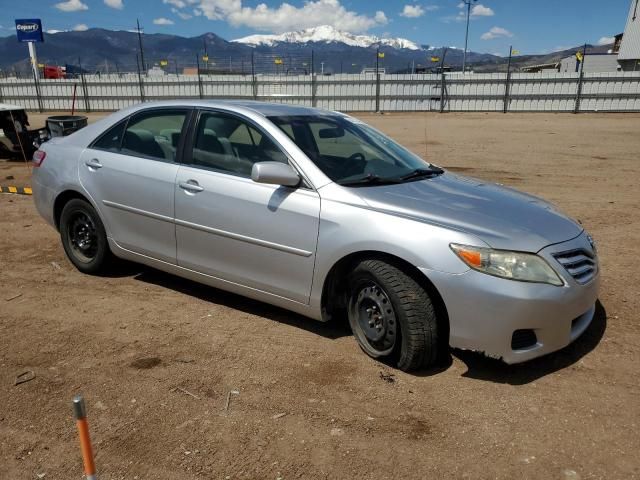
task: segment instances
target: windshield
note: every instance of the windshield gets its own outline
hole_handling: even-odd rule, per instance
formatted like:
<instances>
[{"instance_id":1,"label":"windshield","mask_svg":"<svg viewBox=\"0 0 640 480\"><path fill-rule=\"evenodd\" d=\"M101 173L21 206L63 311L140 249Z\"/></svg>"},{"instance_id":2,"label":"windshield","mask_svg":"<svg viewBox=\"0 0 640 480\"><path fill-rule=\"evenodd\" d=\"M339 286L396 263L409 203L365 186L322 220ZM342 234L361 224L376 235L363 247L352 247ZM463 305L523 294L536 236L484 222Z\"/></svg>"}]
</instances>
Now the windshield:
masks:
<instances>
[{"instance_id":1,"label":"windshield","mask_svg":"<svg viewBox=\"0 0 640 480\"><path fill-rule=\"evenodd\" d=\"M302 116L273 116L268 118L291 138L302 151L330 178L337 183L350 186L389 183L397 183L414 180L442 172L373 128L360 121L340 115L304 115Z\"/></svg>"}]
</instances>

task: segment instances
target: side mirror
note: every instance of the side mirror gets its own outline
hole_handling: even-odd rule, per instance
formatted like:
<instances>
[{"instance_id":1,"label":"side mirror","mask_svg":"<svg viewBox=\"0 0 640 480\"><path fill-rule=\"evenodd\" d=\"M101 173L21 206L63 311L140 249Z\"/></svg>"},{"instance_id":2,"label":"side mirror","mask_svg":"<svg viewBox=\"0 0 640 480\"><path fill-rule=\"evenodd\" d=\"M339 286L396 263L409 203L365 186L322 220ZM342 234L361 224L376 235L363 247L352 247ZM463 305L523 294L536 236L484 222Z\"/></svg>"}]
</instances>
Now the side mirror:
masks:
<instances>
[{"instance_id":1,"label":"side mirror","mask_svg":"<svg viewBox=\"0 0 640 480\"><path fill-rule=\"evenodd\" d=\"M301 179L297 172L289 165L284 163L271 161L266 161L253 164L251 175L252 180L258 183L272 184L292 187L296 187L300 184Z\"/></svg>"}]
</instances>

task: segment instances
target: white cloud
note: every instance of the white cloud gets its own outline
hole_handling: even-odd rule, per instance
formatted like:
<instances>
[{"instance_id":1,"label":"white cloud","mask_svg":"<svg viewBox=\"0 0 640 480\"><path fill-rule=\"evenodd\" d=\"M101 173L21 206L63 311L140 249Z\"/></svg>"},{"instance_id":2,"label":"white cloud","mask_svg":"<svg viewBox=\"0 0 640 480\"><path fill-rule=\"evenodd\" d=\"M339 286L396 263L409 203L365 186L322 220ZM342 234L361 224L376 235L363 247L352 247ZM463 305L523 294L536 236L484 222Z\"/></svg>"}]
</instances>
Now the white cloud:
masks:
<instances>
[{"instance_id":1,"label":"white cloud","mask_svg":"<svg viewBox=\"0 0 640 480\"><path fill-rule=\"evenodd\" d=\"M190 19L194 16L193 15L181 11L174 7L175 8L171 8L172 13L173 13L179 16L181 19L186 20Z\"/></svg>"},{"instance_id":2,"label":"white cloud","mask_svg":"<svg viewBox=\"0 0 640 480\"><path fill-rule=\"evenodd\" d=\"M67 32L67 30L60 30L54 29L51 29L44 31L48 34L55 34L60 33Z\"/></svg>"},{"instance_id":3,"label":"white cloud","mask_svg":"<svg viewBox=\"0 0 640 480\"><path fill-rule=\"evenodd\" d=\"M405 5L403 10L400 14L401 16L409 18L414 18L421 17L425 12L424 8L423 8L419 5Z\"/></svg>"},{"instance_id":4,"label":"white cloud","mask_svg":"<svg viewBox=\"0 0 640 480\"><path fill-rule=\"evenodd\" d=\"M72 30L80 32L80 31L84 31L88 30L88 26L86 24L82 24L82 23L74 26Z\"/></svg>"},{"instance_id":5,"label":"white cloud","mask_svg":"<svg viewBox=\"0 0 640 480\"><path fill-rule=\"evenodd\" d=\"M111 8L121 10L124 8L123 1L124 0L104 0L104 4Z\"/></svg>"},{"instance_id":6,"label":"white cloud","mask_svg":"<svg viewBox=\"0 0 640 480\"><path fill-rule=\"evenodd\" d=\"M504 28L495 26L488 31L481 35L481 40L491 40L496 38L505 37L513 37L513 33Z\"/></svg>"},{"instance_id":7,"label":"white cloud","mask_svg":"<svg viewBox=\"0 0 640 480\"><path fill-rule=\"evenodd\" d=\"M380 23L378 24L384 25L388 23L388 19L383 11L376 11L376 13L374 17L375 22Z\"/></svg>"},{"instance_id":8,"label":"white cloud","mask_svg":"<svg viewBox=\"0 0 640 480\"><path fill-rule=\"evenodd\" d=\"M598 39L597 45L601 46L606 45L613 44L615 41L615 37L602 36L599 40Z\"/></svg>"},{"instance_id":9,"label":"white cloud","mask_svg":"<svg viewBox=\"0 0 640 480\"><path fill-rule=\"evenodd\" d=\"M477 4L472 7L471 12L471 17L485 17L494 16L495 13L492 9L481 4Z\"/></svg>"},{"instance_id":10,"label":"white cloud","mask_svg":"<svg viewBox=\"0 0 640 480\"><path fill-rule=\"evenodd\" d=\"M172 5L177 8L183 8L187 6L187 2L183 0L163 0L163 3Z\"/></svg>"},{"instance_id":11,"label":"white cloud","mask_svg":"<svg viewBox=\"0 0 640 480\"><path fill-rule=\"evenodd\" d=\"M233 13L237 13L243 10L241 0L201 0L198 6L199 8L206 17L211 20L222 20ZM257 11L273 11L264 4L259 4L255 9L245 8L247 14L254 10Z\"/></svg>"},{"instance_id":12,"label":"white cloud","mask_svg":"<svg viewBox=\"0 0 640 480\"><path fill-rule=\"evenodd\" d=\"M152 20L155 25L173 25L174 23L172 20L162 17Z\"/></svg>"},{"instance_id":13,"label":"white cloud","mask_svg":"<svg viewBox=\"0 0 640 480\"><path fill-rule=\"evenodd\" d=\"M193 12L197 16L199 11L210 20L224 20L235 27L245 26L253 29L273 32L277 33L314 27L322 25L331 25L337 29L353 32L360 32L365 31L373 27L386 24L388 20L384 12L379 11L372 17L348 10L337 0L309 0L300 7L284 2L277 6L271 7L262 2L255 7L243 6L242 0L198 0L197 9Z\"/></svg>"},{"instance_id":14,"label":"white cloud","mask_svg":"<svg viewBox=\"0 0 640 480\"><path fill-rule=\"evenodd\" d=\"M64 12L72 12L79 11L88 10L88 6L80 0L66 0L68 1L60 2L55 4L55 8L56 8Z\"/></svg>"},{"instance_id":15,"label":"white cloud","mask_svg":"<svg viewBox=\"0 0 640 480\"><path fill-rule=\"evenodd\" d=\"M477 4L471 7L470 14L470 20L476 20L482 17L490 17L495 15L495 13L491 8L487 7L482 4ZM443 17L441 20L448 24L451 21L462 22L466 22L466 13L467 15L466 4L463 2L459 2L458 7L460 10L457 15L453 16L454 15Z\"/></svg>"}]
</instances>

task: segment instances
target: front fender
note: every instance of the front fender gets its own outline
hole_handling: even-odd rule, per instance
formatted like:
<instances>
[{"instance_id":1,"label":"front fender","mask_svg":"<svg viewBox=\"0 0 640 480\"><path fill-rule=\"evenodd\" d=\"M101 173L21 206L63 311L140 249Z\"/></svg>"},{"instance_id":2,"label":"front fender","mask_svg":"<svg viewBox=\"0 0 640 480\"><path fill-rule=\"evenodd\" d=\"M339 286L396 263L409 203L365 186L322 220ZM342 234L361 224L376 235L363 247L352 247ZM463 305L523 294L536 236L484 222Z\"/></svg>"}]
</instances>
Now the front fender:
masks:
<instances>
[{"instance_id":1,"label":"front fender","mask_svg":"<svg viewBox=\"0 0 640 480\"><path fill-rule=\"evenodd\" d=\"M481 246L487 246L485 242L473 235L386 212L380 212L363 205L341 202L323 198L322 204L316 262L311 299L311 304L317 312L321 307L322 292L329 272L341 259L358 252L379 252L397 257L419 268L452 274L464 273L470 269L450 250L449 243L471 244Z\"/></svg>"}]
</instances>

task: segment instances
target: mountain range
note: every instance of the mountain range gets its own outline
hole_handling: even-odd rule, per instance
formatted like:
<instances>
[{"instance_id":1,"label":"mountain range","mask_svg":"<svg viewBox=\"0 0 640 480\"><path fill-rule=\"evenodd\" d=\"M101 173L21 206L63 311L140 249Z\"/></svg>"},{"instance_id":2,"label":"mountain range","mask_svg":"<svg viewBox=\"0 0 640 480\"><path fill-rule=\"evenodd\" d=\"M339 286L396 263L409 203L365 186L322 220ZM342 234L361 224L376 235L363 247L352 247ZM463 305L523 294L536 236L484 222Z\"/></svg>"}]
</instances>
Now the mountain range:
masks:
<instances>
[{"instance_id":1,"label":"mountain range","mask_svg":"<svg viewBox=\"0 0 640 480\"><path fill-rule=\"evenodd\" d=\"M342 44L353 47L365 48L376 47L389 47L395 49L403 49L415 51L421 50L420 46L409 40L402 38L382 38L371 35L357 35L350 33L340 31L329 25L324 25L297 31L284 33L277 35L253 35L234 40L232 42L258 47L260 46L273 47L281 46L284 44Z\"/></svg>"},{"instance_id":2,"label":"mountain range","mask_svg":"<svg viewBox=\"0 0 640 480\"><path fill-rule=\"evenodd\" d=\"M437 47L417 44L404 38L381 38L370 35L357 35L340 31L328 25L276 35L253 35L229 41L211 33L189 38L168 34L142 34L144 61L147 68L168 61L167 69L173 72L200 62L201 67L222 72L250 73L252 57L256 73L281 72L298 72L310 70L312 51L314 69L326 73L358 73L364 68L375 66L376 59L387 72L406 72L420 65L430 68L439 64L432 59L441 58L446 48L446 64L455 69L462 64L463 50L452 47ZM135 71L138 63L139 41L137 32L94 28L84 31L64 31L44 34L45 42L37 45L39 63L50 65L81 64L87 71ZM29 66L27 47L18 43L14 34L0 39L0 69L10 72L14 70L28 72ZM506 61L505 57L469 51L467 55L467 63L479 71L503 70ZM519 64L525 65L528 57L518 57ZM535 56L535 62L544 63L544 56Z\"/></svg>"}]
</instances>

